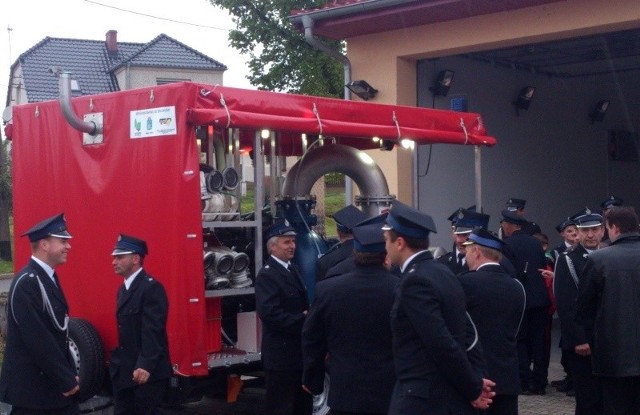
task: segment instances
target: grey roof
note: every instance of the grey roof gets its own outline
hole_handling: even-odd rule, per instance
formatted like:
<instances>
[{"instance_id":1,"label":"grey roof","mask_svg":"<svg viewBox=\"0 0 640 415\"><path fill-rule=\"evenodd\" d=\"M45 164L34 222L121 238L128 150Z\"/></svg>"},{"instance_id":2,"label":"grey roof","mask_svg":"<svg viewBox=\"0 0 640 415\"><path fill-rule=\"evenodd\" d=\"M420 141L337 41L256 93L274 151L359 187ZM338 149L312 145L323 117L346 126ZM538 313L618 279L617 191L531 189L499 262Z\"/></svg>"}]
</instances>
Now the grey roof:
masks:
<instances>
[{"instance_id":1,"label":"grey roof","mask_svg":"<svg viewBox=\"0 0 640 415\"><path fill-rule=\"evenodd\" d=\"M22 84L27 94L28 102L37 102L58 99L59 93L58 78L48 70L53 66L72 74L73 79L77 80L83 95L95 94L118 91L119 87L113 71L125 65L176 69L222 71L228 69L225 65L164 34L160 35L148 43L118 42L118 54L111 54L107 52L105 41L57 38L47 37L25 52L21 54L11 68L11 76L13 77L15 67L20 63L23 74ZM12 79L11 84L16 84L20 79Z\"/></svg>"}]
</instances>

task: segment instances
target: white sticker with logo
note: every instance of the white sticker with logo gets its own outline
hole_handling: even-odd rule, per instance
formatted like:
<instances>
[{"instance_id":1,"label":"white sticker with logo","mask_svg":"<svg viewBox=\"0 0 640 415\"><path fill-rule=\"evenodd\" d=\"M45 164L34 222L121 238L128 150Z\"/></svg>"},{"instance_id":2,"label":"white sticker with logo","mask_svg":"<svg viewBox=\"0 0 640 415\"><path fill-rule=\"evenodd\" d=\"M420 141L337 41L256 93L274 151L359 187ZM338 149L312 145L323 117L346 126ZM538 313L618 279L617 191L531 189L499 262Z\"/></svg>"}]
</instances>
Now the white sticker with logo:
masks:
<instances>
[{"instance_id":1,"label":"white sticker with logo","mask_svg":"<svg viewBox=\"0 0 640 415\"><path fill-rule=\"evenodd\" d=\"M152 108L143 110L133 111L130 112L130 138L133 139L162 136L171 135L177 135L176 115L175 106L168 106L166 107Z\"/></svg>"}]
</instances>

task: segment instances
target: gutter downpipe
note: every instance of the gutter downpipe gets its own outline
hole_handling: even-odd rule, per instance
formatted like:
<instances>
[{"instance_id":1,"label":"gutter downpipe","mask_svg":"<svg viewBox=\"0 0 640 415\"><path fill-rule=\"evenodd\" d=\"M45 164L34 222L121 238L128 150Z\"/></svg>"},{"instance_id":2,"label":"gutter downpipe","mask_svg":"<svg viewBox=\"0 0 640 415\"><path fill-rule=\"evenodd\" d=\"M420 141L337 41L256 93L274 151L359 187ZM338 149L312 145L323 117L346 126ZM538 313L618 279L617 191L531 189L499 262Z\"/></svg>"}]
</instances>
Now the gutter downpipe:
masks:
<instances>
[{"instance_id":1,"label":"gutter downpipe","mask_svg":"<svg viewBox=\"0 0 640 415\"><path fill-rule=\"evenodd\" d=\"M316 38L313 33L314 25L314 19L308 15L303 15L302 18L306 42L321 51L337 60L343 64L344 72L344 100L351 100L351 91L345 86L351 82L351 64L348 58L344 55L332 49ZM345 176L345 205L351 205L353 198L353 184L351 178Z\"/></svg>"}]
</instances>

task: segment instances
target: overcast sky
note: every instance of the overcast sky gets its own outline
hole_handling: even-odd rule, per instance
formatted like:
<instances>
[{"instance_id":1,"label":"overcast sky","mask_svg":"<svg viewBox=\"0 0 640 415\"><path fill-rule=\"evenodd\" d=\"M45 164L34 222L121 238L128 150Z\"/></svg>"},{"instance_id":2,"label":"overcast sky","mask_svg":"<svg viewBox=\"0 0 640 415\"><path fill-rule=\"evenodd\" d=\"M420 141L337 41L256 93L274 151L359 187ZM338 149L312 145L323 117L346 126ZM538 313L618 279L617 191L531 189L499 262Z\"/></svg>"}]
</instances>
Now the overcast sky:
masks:
<instances>
[{"instance_id":1,"label":"overcast sky","mask_svg":"<svg viewBox=\"0 0 640 415\"><path fill-rule=\"evenodd\" d=\"M181 0L175 1L137 0L3 0L0 7L0 87L3 109L6 99L10 67L21 54L47 37L99 40L104 40L107 30L117 30L118 42L148 42L163 33L226 65L229 69L224 72L224 86L254 89L245 78L247 73L245 56L241 56L238 51L228 46L228 31L234 25L226 12L211 5L208 0Z\"/></svg>"}]
</instances>

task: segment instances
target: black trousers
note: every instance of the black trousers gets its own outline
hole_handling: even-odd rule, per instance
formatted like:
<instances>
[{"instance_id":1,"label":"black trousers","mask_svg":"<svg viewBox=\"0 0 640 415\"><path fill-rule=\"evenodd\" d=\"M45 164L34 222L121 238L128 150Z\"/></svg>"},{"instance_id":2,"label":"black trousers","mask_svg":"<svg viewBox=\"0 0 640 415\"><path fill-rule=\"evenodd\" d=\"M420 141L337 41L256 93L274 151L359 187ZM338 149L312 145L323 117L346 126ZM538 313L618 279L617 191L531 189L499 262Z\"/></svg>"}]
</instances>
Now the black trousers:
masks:
<instances>
[{"instance_id":1,"label":"black trousers","mask_svg":"<svg viewBox=\"0 0 640 415\"><path fill-rule=\"evenodd\" d=\"M311 415L312 411L313 401L313 397L302 389L302 370L296 370L289 371L283 370L265 370L265 384L266 388L265 403L265 415Z\"/></svg>"},{"instance_id":2,"label":"black trousers","mask_svg":"<svg viewBox=\"0 0 640 415\"><path fill-rule=\"evenodd\" d=\"M130 388L125 388L117 391L114 395L115 404L114 409L114 415L152 415L160 413L158 409L165 395L168 385L168 379L158 380L159 381L150 382Z\"/></svg>"},{"instance_id":3,"label":"black trousers","mask_svg":"<svg viewBox=\"0 0 640 415\"><path fill-rule=\"evenodd\" d=\"M603 411L602 388L600 378L592 375L591 356L581 356L572 351L567 350L566 353L573 379L575 391L575 398L576 402L575 415L603 415Z\"/></svg>"},{"instance_id":4,"label":"black trousers","mask_svg":"<svg viewBox=\"0 0 640 415\"><path fill-rule=\"evenodd\" d=\"M540 390L544 389L547 383L548 369L548 362L546 358L545 343L545 327L548 317L547 311L549 307L540 307L525 310L517 340L520 377L523 390L530 389Z\"/></svg>"},{"instance_id":5,"label":"black trousers","mask_svg":"<svg viewBox=\"0 0 640 415\"><path fill-rule=\"evenodd\" d=\"M63 408L43 409L37 409L17 407L13 406L10 413L12 415L79 415L80 413L79 405L76 403Z\"/></svg>"},{"instance_id":6,"label":"black trousers","mask_svg":"<svg viewBox=\"0 0 640 415\"><path fill-rule=\"evenodd\" d=\"M332 415L386 415L386 413L372 413L348 412L331 410L330 413Z\"/></svg>"},{"instance_id":7,"label":"black trousers","mask_svg":"<svg viewBox=\"0 0 640 415\"><path fill-rule=\"evenodd\" d=\"M603 399L604 413L607 415L636 415L640 414L640 376L622 377L617 378L611 377L600 377L603 393Z\"/></svg>"}]
</instances>

